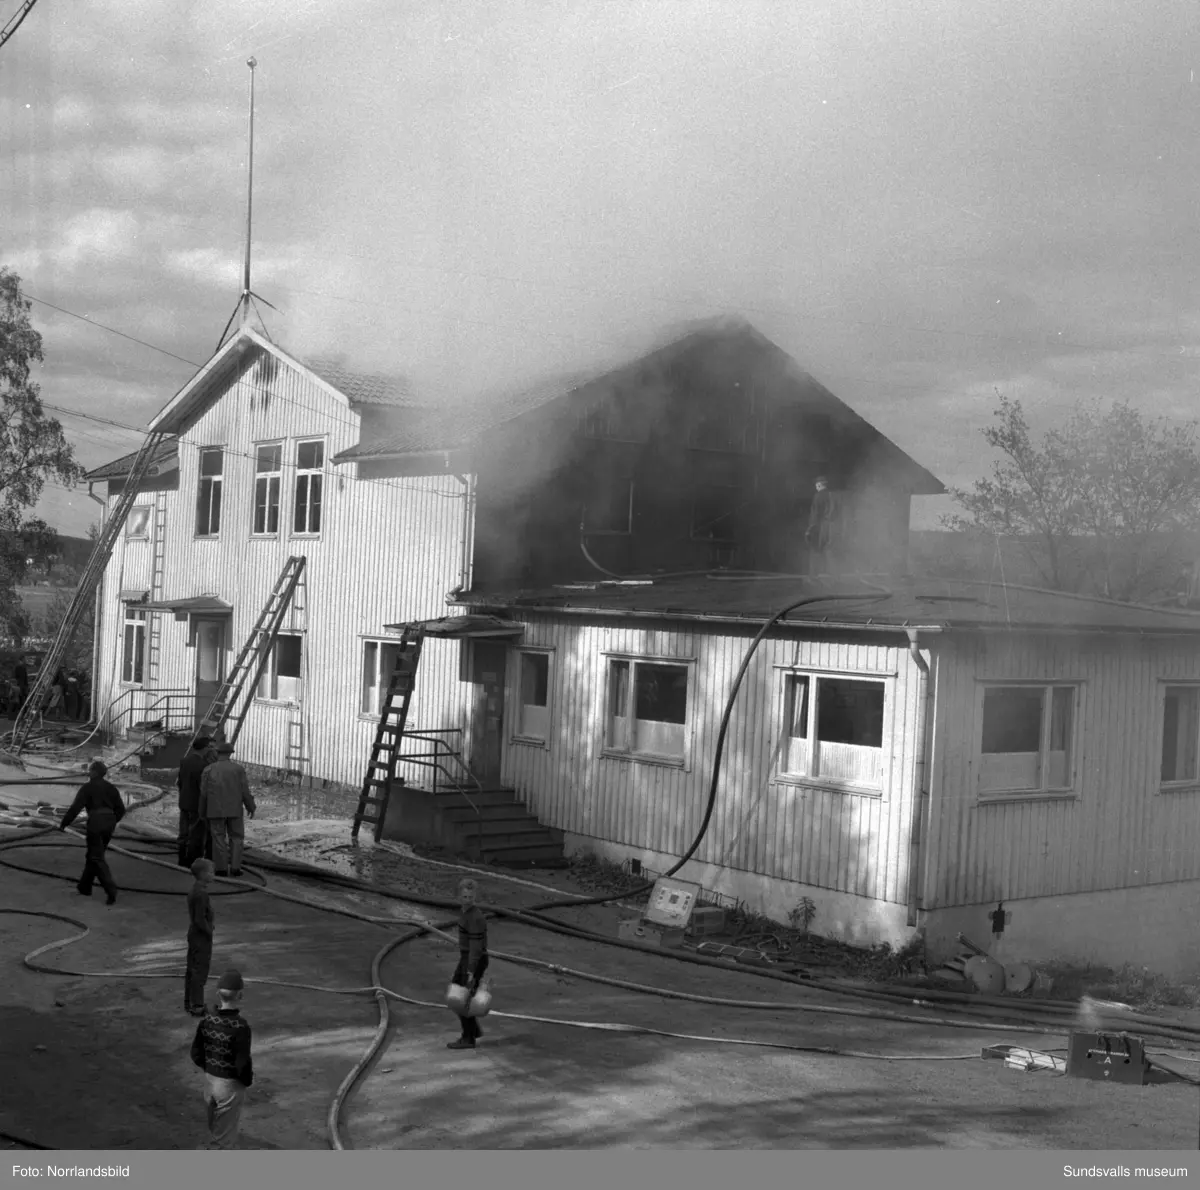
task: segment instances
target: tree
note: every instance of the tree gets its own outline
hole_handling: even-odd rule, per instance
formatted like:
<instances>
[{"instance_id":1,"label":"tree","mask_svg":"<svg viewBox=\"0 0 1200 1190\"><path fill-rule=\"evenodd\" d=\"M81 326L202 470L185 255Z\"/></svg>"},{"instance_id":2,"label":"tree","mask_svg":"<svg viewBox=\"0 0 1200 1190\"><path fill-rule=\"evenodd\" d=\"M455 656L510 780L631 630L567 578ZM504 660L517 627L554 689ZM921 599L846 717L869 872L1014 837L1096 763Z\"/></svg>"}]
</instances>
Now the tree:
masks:
<instances>
[{"instance_id":1,"label":"tree","mask_svg":"<svg viewBox=\"0 0 1200 1190\"><path fill-rule=\"evenodd\" d=\"M40 387L31 379L33 364L43 362L42 339L30 321L31 302L21 293L19 275L0 265L0 616L10 635L22 640L30 626L15 590L25 575L30 560L54 554L57 540L54 530L42 520L27 515L43 493L45 483L55 481L70 487L84 476L58 421L47 416L40 400Z\"/></svg>"},{"instance_id":2,"label":"tree","mask_svg":"<svg viewBox=\"0 0 1200 1190\"><path fill-rule=\"evenodd\" d=\"M1174 424L1164 418L1146 418L1126 402L1115 402L1104 412L1094 403L1078 407L1061 428L1051 430L1035 445L1021 403L1001 396L995 424L982 431L987 443L1002 454L989 478L976 481L973 490L951 492L966 512L942 519L947 527L1015 539L1024 546L1047 587L1074 592L1085 589L1124 601L1164 594L1178 576L1200 522L1200 422Z\"/></svg>"}]
</instances>

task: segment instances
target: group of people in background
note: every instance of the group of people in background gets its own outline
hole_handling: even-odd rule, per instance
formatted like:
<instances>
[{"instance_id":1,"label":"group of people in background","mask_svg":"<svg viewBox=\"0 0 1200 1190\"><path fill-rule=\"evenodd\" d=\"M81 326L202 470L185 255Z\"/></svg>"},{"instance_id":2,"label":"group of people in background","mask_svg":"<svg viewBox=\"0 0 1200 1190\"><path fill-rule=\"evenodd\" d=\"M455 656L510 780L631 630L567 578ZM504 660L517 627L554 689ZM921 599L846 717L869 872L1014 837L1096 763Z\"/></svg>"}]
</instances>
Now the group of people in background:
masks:
<instances>
[{"instance_id":1,"label":"group of people in background","mask_svg":"<svg viewBox=\"0 0 1200 1190\"><path fill-rule=\"evenodd\" d=\"M86 721L91 715L91 694L90 677L85 670L59 667L39 709L45 718L77 722ZM4 692L4 712L16 716L28 701L31 683L32 658L27 656L18 660Z\"/></svg>"}]
</instances>

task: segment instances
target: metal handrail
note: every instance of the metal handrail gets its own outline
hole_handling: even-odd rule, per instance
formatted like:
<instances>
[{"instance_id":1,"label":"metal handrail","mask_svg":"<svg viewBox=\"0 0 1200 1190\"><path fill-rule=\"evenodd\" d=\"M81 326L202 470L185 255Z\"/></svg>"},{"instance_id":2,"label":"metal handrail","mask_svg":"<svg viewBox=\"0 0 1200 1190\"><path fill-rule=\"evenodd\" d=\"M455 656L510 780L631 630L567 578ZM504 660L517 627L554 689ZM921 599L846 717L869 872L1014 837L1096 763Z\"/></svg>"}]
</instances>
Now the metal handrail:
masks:
<instances>
[{"instance_id":1,"label":"metal handrail","mask_svg":"<svg viewBox=\"0 0 1200 1190\"><path fill-rule=\"evenodd\" d=\"M153 701L143 708L140 713L145 714L159 706L165 698L167 702L169 715L170 702L173 697L181 695L194 700L194 693L183 688L172 688L147 691L142 688L132 688L123 692L109 707L107 713L110 731L116 732L123 719L132 713L132 704L113 717L112 711L120 702L137 694L156 696Z\"/></svg>"},{"instance_id":2,"label":"metal handrail","mask_svg":"<svg viewBox=\"0 0 1200 1190\"><path fill-rule=\"evenodd\" d=\"M404 736L422 740L434 745L435 750L432 755L437 756L439 747L444 748L447 758L453 758L479 793L484 792L482 784L463 759L461 751L452 749L446 742L432 737L442 734L461 733L462 728L447 728L443 729L419 729L404 732ZM465 797L467 796L461 787L463 783L455 780L449 773L445 773L454 787ZM434 794L437 790L435 779Z\"/></svg>"},{"instance_id":3,"label":"metal handrail","mask_svg":"<svg viewBox=\"0 0 1200 1190\"><path fill-rule=\"evenodd\" d=\"M482 860L483 848L482 815L480 809L465 791L455 782L445 767L435 760L421 759L427 756L436 756L437 752L421 754L402 754L397 757L398 762L405 761L435 770L435 775L433 783L433 794L437 793L436 772L440 771L447 779L457 793L466 800L476 816L477 828L477 845L479 856Z\"/></svg>"}]
</instances>

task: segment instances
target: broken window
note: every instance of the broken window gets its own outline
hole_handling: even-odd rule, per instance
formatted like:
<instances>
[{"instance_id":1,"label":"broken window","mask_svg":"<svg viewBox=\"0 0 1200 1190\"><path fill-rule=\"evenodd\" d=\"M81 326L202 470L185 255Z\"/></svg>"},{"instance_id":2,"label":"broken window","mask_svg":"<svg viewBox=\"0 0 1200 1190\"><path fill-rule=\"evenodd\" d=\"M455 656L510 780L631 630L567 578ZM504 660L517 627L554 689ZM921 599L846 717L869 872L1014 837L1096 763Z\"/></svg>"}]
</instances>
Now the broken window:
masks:
<instances>
[{"instance_id":1,"label":"broken window","mask_svg":"<svg viewBox=\"0 0 1200 1190\"><path fill-rule=\"evenodd\" d=\"M295 633L280 633L269 648L268 660L259 682L258 697L267 701L296 703L300 701L302 670L302 636Z\"/></svg>"},{"instance_id":2,"label":"broken window","mask_svg":"<svg viewBox=\"0 0 1200 1190\"><path fill-rule=\"evenodd\" d=\"M258 446L256 454L256 468L253 533L257 535L276 535L279 530L279 516L282 445L277 443Z\"/></svg>"},{"instance_id":3,"label":"broken window","mask_svg":"<svg viewBox=\"0 0 1200 1190\"><path fill-rule=\"evenodd\" d=\"M1194 782L1200 779L1197 760L1198 744L1200 740L1200 686L1168 686L1165 691L1164 705L1161 779L1163 783Z\"/></svg>"},{"instance_id":4,"label":"broken window","mask_svg":"<svg viewBox=\"0 0 1200 1190\"><path fill-rule=\"evenodd\" d=\"M126 605L124 615L122 674L122 682L131 685L139 685L143 684L147 614L145 610Z\"/></svg>"},{"instance_id":5,"label":"broken window","mask_svg":"<svg viewBox=\"0 0 1200 1190\"><path fill-rule=\"evenodd\" d=\"M585 532L589 534L605 534L626 535L632 532L633 481L615 481L607 491L595 494L584 510L584 520Z\"/></svg>"},{"instance_id":6,"label":"broken window","mask_svg":"<svg viewBox=\"0 0 1200 1190\"><path fill-rule=\"evenodd\" d=\"M321 530L323 483L324 443L319 441L297 443L297 464L293 531L297 534L318 534Z\"/></svg>"},{"instance_id":7,"label":"broken window","mask_svg":"<svg viewBox=\"0 0 1200 1190\"><path fill-rule=\"evenodd\" d=\"M785 715L786 735L780 764L786 775L833 781L874 789L882 788L885 686L883 682L851 678L795 674L787 676L785 690Z\"/></svg>"},{"instance_id":8,"label":"broken window","mask_svg":"<svg viewBox=\"0 0 1200 1190\"><path fill-rule=\"evenodd\" d=\"M151 507L147 505L139 505L131 508L126 525L126 538L148 539L151 513Z\"/></svg>"},{"instance_id":9,"label":"broken window","mask_svg":"<svg viewBox=\"0 0 1200 1190\"><path fill-rule=\"evenodd\" d=\"M1072 764L1073 732L1077 692L1074 686L1034 685L990 686L984 690L980 772L980 792L1030 792L1071 788L1073 780Z\"/></svg>"},{"instance_id":10,"label":"broken window","mask_svg":"<svg viewBox=\"0 0 1200 1190\"><path fill-rule=\"evenodd\" d=\"M693 539L720 542L732 542L736 540L736 517L744 501L742 492L736 487L707 485L699 488L694 495L691 534Z\"/></svg>"},{"instance_id":11,"label":"broken window","mask_svg":"<svg viewBox=\"0 0 1200 1190\"><path fill-rule=\"evenodd\" d=\"M399 647L398 643L385 641L365 641L364 645L362 679L360 698L360 714L376 718L380 716L384 697L388 688L396 663Z\"/></svg>"},{"instance_id":12,"label":"broken window","mask_svg":"<svg viewBox=\"0 0 1200 1190\"><path fill-rule=\"evenodd\" d=\"M198 490L196 536L216 536L220 529L223 461L223 451L221 447L201 448L199 457L200 471Z\"/></svg>"},{"instance_id":13,"label":"broken window","mask_svg":"<svg viewBox=\"0 0 1200 1190\"><path fill-rule=\"evenodd\" d=\"M519 714L516 734L520 738L545 742L549 739L550 711L549 699L550 685L550 654L546 652L519 651Z\"/></svg>"},{"instance_id":14,"label":"broken window","mask_svg":"<svg viewBox=\"0 0 1200 1190\"><path fill-rule=\"evenodd\" d=\"M612 751L680 762L685 757L689 683L689 665L614 659L609 662L609 682L607 746Z\"/></svg>"}]
</instances>

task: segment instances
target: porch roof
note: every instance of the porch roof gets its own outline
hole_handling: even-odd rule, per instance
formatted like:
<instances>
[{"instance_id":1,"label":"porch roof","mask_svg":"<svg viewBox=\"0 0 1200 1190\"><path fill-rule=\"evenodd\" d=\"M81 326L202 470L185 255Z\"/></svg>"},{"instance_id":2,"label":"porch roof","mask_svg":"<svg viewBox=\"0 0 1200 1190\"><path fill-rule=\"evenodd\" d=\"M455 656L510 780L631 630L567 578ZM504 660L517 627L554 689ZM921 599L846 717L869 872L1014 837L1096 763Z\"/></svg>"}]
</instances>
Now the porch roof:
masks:
<instances>
[{"instance_id":1,"label":"porch roof","mask_svg":"<svg viewBox=\"0 0 1200 1190\"><path fill-rule=\"evenodd\" d=\"M418 629L428 636L444 638L458 638L514 637L524 635L525 625L519 622L487 614L465 614L420 621L384 625L389 630L407 630Z\"/></svg>"},{"instance_id":2,"label":"porch roof","mask_svg":"<svg viewBox=\"0 0 1200 1190\"><path fill-rule=\"evenodd\" d=\"M233 607L216 596L206 595L172 600L164 600L149 602L144 605L147 610L166 611L174 613L176 617L182 619L189 615L232 615Z\"/></svg>"}]
</instances>

